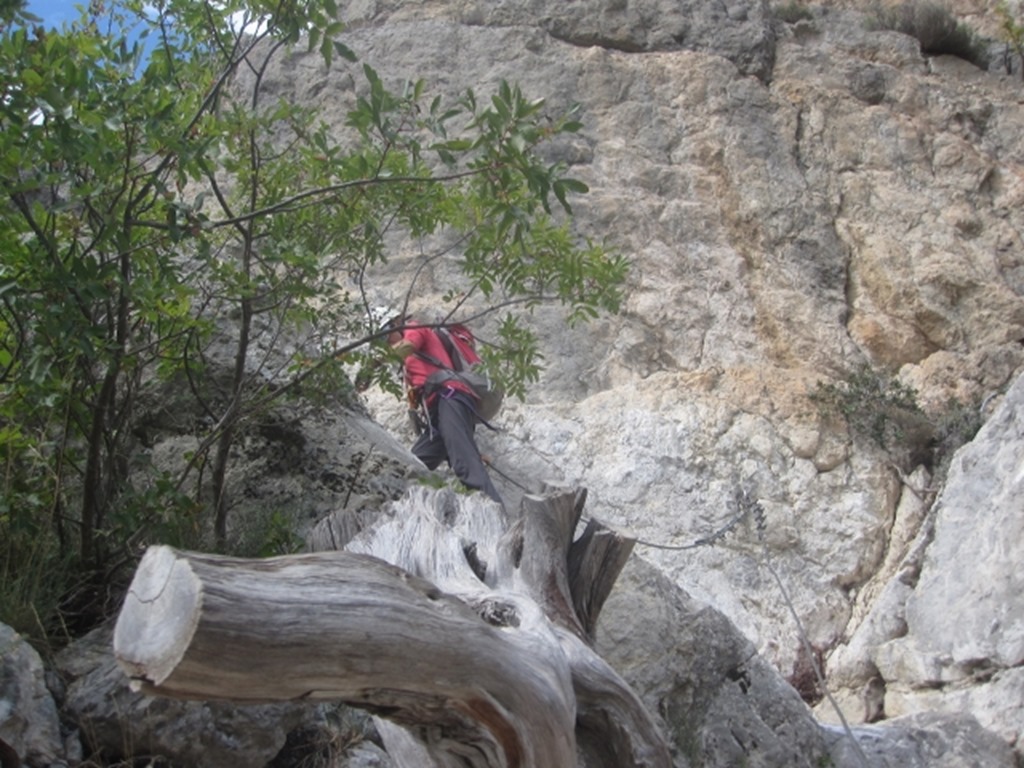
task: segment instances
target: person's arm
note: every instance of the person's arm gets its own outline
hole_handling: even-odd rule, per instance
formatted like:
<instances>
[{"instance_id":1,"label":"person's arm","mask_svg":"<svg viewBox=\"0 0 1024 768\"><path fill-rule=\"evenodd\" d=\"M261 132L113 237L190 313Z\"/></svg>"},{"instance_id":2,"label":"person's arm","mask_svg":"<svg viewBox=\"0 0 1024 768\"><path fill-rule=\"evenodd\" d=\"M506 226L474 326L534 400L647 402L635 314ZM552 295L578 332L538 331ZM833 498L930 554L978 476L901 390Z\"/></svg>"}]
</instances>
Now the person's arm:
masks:
<instances>
[{"instance_id":1,"label":"person's arm","mask_svg":"<svg viewBox=\"0 0 1024 768\"><path fill-rule=\"evenodd\" d=\"M409 339L402 338L391 346L392 351L401 359L404 361L407 357L415 352L416 348L414 344Z\"/></svg>"},{"instance_id":2,"label":"person's arm","mask_svg":"<svg viewBox=\"0 0 1024 768\"><path fill-rule=\"evenodd\" d=\"M402 328L397 326L386 339L392 351L397 358L404 362L407 358L417 350L422 343L418 335L418 328L408 327ZM403 321L396 321L400 324Z\"/></svg>"}]
</instances>

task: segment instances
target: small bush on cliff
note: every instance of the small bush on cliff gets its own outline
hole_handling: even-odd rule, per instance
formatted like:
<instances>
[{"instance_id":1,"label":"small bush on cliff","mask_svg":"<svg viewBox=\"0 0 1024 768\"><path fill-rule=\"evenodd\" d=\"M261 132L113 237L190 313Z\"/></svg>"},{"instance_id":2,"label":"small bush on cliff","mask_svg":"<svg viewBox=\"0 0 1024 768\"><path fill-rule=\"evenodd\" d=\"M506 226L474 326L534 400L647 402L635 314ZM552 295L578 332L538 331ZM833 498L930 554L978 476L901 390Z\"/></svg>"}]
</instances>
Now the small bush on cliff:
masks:
<instances>
[{"instance_id":1,"label":"small bush on cliff","mask_svg":"<svg viewBox=\"0 0 1024 768\"><path fill-rule=\"evenodd\" d=\"M900 3L892 5L877 3L873 6L871 26L876 29L892 30L914 37L920 42L922 53L928 55L951 55L965 60L983 68L987 66L988 56L985 44L970 27L959 22L946 5L928 0L905 0Z\"/></svg>"},{"instance_id":2,"label":"small bush on cliff","mask_svg":"<svg viewBox=\"0 0 1024 768\"><path fill-rule=\"evenodd\" d=\"M824 415L841 417L849 426L855 436L866 438L881 448L891 450L904 443L909 431L924 421L924 415L917 403L916 392L898 380L878 373L865 366L851 372L844 380L837 383L819 383L810 397Z\"/></svg>"},{"instance_id":3,"label":"small bush on cliff","mask_svg":"<svg viewBox=\"0 0 1024 768\"><path fill-rule=\"evenodd\" d=\"M865 366L851 372L844 380L834 383L819 382L809 397L824 417L842 419L849 427L855 438L866 439L889 452L896 463L908 469L919 464L927 466L937 478L944 477L954 452L973 438L982 424L982 418L978 408L952 399L943 409L927 414L919 405L917 392L902 382Z\"/></svg>"},{"instance_id":4,"label":"small bush on cliff","mask_svg":"<svg viewBox=\"0 0 1024 768\"><path fill-rule=\"evenodd\" d=\"M1022 79L1024 79L1024 22L1021 18L1019 11L1015 14L1006 2L1001 2L996 9L999 18L1003 37L1009 47L1012 48L1018 59ZM1012 71L1012 64L1007 51L1006 68L1008 73Z\"/></svg>"},{"instance_id":5,"label":"small bush on cliff","mask_svg":"<svg viewBox=\"0 0 1024 768\"><path fill-rule=\"evenodd\" d=\"M775 18L788 24L794 24L799 21L813 19L813 14L805 3L792 1L773 6L772 11Z\"/></svg>"},{"instance_id":6,"label":"small bush on cliff","mask_svg":"<svg viewBox=\"0 0 1024 768\"><path fill-rule=\"evenodd\" d=\"M962 446L973 440L983 424L984 419L982 411L978 404L962 402L956 399L950 399L946 404L944 409L933 418L935 433L933 448L934 459L933 472L936 477L943 478L947 473L954 453Z\"/></svg>"}]
</instances>

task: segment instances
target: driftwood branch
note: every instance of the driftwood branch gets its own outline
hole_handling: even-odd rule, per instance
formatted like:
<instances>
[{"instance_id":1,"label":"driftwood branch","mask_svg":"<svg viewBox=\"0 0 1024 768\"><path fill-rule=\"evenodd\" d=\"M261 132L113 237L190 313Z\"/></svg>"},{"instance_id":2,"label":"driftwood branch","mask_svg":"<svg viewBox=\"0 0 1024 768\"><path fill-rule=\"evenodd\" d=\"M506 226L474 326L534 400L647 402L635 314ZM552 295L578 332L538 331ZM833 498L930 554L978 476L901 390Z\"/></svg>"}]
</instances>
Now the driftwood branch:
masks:
<instances>
[{"instance_id":1,"label":"driftwood branch","mask_svg":"<svg viewBox=\"0 0 1024 768\"><path fill-rule=\"evenodd\" d=\"M599 615L617 579L633 550L635 540L627 538L591 519L581 537L571 545L568 557L569 581L574 607L588 639L593 640Z\"/></svg>"},{"instance_id":2,"label":"driftwood branch","mask_svg":"<svg viewBox=\"0 0 1024 768\"><path fill-rule=\"evenodd\" d=\"M373 712L381 721L379 731L397 766L507 766L565 768L584 758L587 766L671 766L667 748L636 695L590 647L596 618L633 543L592 521L577 542L572 541L586 495L582 492L527 499L515 521L482 495L456 496L450 492L416 489L340 552L323 552L260 560L247 560L151 547L140 564L115 628L115 655L136 686L152 694L180 698L261 702L307 698L340 700Z\"/></svg>"}]
</instances>

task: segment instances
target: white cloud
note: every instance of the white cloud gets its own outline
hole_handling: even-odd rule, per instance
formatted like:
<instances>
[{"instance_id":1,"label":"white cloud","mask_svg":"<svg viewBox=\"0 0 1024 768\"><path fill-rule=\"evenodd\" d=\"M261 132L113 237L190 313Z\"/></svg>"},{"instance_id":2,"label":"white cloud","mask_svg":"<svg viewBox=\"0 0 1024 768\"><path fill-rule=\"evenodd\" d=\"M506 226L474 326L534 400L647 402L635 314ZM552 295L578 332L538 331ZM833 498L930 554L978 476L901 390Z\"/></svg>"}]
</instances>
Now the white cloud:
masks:
<instances>
[{"instance_id":1,"label":"white cloud","mask_svg":"<svg viewBox=\"0 0 1024 768\"><path fill-rule=\"evenodd\" d=\"M263 17L253 18L248 11L239 11L229 15L229 24L232 30L241 34L256 35L266 32L267 28L268 17L264 16Z\"/></svg>"}]
</instances>

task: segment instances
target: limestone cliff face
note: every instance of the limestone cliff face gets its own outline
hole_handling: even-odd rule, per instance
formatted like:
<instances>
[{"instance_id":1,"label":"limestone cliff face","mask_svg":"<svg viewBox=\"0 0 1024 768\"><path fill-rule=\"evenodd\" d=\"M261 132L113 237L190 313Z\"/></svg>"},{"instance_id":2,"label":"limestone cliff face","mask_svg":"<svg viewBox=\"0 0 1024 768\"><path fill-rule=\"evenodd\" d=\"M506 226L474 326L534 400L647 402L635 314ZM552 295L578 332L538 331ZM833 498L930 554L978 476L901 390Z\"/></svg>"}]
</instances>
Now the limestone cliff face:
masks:
<instances>
[{"instance_id":1,"label":"limestone cliff face","mask_svg":"<svg viewBox=\"0 0 1024 768\"><path fill-rule=\"evenodd\" d=\"M443 91L486 90L504 77L558 109L579 101L586 129L557 150L592 193L574 205L580 231L614 245L634 261L624 313L569 332L553 310L536 314L550 368L527 402L505 410L502 433L482 437L498 468L519 485L497 478L509 499L543 479L587 486L592 514L630 529L645 543L636 550L693 595L725 613L785 675L805 661L784 597L762 561L767 551L817 652L829 661L833 684L852 722L970 704L983 724L1014 743L1021 731L1024 590L1009 589L1020 547L1022 430L1004 394L1024 368L1024 105L1020 78L951 58L926 58L911 36L869 29L853 1L790 25L775 18L767 4L746 0L725 3L591 0L553 4L533 0L361 1L347 5L347 44L390 82L419 77ZM1000 418L997 461L975 445L953 462L958 490L937 497L929 466L895 465L892 454L854 436L840 420L825 418L808 397L819 382L843 381L864 364L913 386L924 409L936 419L951 399ZM295 55L273 77L341 120L356 80L342 71L325 73L313 59ZM671 550L647 545L684 545L715 530L732 516L737 489L757 497L766 512L764 544L747 522L714 548ZM371 396L368 403L382 423L401 435L403 414L395 402ZM958 4L965 20L991 32L993 1ZM403 259L394 259L388 276L402 275ZM425 307L437 300L428 291L416 297ZM426 284L443 291L443 273Z\"/></svg>"}]
</instances>

